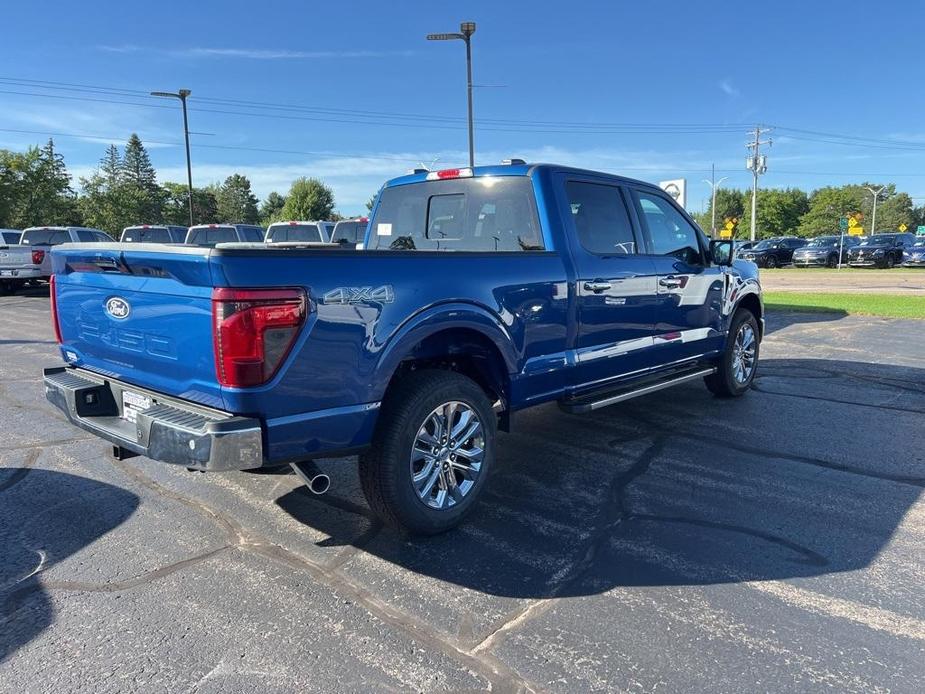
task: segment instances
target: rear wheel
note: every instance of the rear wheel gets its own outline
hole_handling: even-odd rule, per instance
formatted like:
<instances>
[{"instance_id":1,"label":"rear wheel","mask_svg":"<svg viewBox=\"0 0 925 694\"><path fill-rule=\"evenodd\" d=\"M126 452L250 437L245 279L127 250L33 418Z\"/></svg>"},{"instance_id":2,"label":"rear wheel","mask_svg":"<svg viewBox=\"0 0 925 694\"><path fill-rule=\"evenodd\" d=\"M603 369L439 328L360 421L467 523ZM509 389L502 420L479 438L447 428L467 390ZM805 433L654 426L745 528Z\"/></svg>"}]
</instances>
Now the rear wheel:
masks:
<instances>
[{"instance_id":1,"label":"rear wheel","mask_svg":"<svg viewBox=\"0 0 925 694\"><path fill-rule=\"evenodd\" d=\"M885 265L886 269L892 269L895 265L895 257L891 254L887 254L885 261Z\"/></svg>"},{"instance_id":2,"label":"rear wheel","mask_svg":"<svg viewBox=\"0 0 925 694\"><path fill-rule=\"evenodd\" d=\"M838 260L837 255L833 254L828 257L827 264L827 268L835 268L838 264Z\"/></svg>"},{"instance_id":3,"label":"rear wheel","mask_svg":"<svg viewBox=\"0 0 925 694\"><path fill-rule=\"evenodd\" d=\"M704 378L707 388L718 397L739 397L750 388L756 374L760 343L760 334L757 319L748 309L739 309L732 319L724 352L717 364L717 371Z\"/></svg>"},{"instance_id":4,"label":"rear wheel","mask_svg":"<svg viewBox=\"0 0 925 694\"><path fill-rule=\"evenodd\" d=\"M471 510L484 486L493 461L496 417L488 397L474 381L457 373L437 370L423 370L405 374L384 401L371 448L361 456L359 468L362 487L370 507L385 523L412 534L430 535L443 532L459 524Z\"/></svg>"}]
</instances>

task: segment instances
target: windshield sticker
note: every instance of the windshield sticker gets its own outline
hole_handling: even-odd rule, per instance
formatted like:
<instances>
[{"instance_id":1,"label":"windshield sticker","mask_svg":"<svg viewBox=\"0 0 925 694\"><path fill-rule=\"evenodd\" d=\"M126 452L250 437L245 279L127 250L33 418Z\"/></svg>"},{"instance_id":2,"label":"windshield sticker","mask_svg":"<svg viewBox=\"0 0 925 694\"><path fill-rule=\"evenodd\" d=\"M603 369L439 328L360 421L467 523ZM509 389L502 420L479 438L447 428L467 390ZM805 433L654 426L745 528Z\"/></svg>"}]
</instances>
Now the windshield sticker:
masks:
<instances>
[{"instance_id":1,"label":"windshield sticker","mask_svg":"<svg viewBox=\"0 0 925 694\"><path fill-rule=\"evenodd\" d=\"M392 236L392 223L378 223L377 226L377 234L380 236Z\"/></svg>"}]
</instances>

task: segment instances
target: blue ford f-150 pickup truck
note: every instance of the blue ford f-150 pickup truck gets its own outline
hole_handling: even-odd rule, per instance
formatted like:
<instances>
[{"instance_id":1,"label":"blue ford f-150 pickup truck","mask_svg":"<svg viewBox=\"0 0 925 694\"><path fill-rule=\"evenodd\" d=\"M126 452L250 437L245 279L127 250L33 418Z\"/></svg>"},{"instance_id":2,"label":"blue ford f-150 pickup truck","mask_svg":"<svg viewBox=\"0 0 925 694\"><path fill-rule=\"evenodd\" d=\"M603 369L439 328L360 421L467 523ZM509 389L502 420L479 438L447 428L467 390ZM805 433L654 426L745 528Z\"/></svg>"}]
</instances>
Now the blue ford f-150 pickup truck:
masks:
<instances>
[{"instance_id":1,"label":"blue ford f-150 pickup truck","mask_svg":"<svg viewBox=\"0 0 925 694\"><path fill-rule=\"evenodd\" d=\"M118 456L138 454L199 470L239 470L290 464L319 493L327 486L312 460L358 454L363 489L372 508L387 522L414 533L435 533L456 525L473 506L494 464L496 430L509 430L516 410L555 400L568 412L584 412L699 378L718 396L741 396L755 378L764 312L755 264L732 259L731 242L710 241L681 208L656 186L604 173L516 161L510 164L409 174L386 183L375 202L363 251L231 244L208 248L137 244L66 245L53 250L52 317L65 366L44 370L46 396L75 424L111 442Z\"/></svg>"}]
</instances>

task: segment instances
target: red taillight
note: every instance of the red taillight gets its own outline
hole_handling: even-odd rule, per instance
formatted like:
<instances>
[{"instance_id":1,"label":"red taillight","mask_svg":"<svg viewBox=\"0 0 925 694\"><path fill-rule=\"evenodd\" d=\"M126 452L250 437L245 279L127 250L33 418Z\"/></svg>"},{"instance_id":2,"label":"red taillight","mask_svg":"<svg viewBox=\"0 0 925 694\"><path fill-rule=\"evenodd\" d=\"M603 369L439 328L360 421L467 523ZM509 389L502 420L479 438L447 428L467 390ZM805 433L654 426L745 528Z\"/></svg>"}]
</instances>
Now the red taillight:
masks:
<instances>
[{"instance_id":1,"label":"red taillight","mask_svg":"<svg viewBox=\"0 0 925 694\"><path fill-rule=\"evenodd\" d=\"M213 334L217 377L220 385L230 387L250 387L264 384L272 378L288 354L305 319L307 308L306 294L300 289L246 289L214 288L212 294Z\"/></svg>"},{"instance_id":2,"label":"red taillight","mask_svg":"<svg viewBox=\"0 0 925 694\"><path fill-rule=\"evenodd\" d=\"M32 258L32 264L38 265L42 263L44 259L45 255L45 250L32 250L31 254Z\"/></svg>"},{"instance_id":3,"label":"red taillight","mask_svg":"<svg viewBox=\"0 0 925 694\"><path fill-rule=\"evenodd\" d=\"M57 308L56 285L56 276L52 274L49 281L50 308L52 321L56 340L59 344L63 344Z\"/></svg>"}]
</instances>

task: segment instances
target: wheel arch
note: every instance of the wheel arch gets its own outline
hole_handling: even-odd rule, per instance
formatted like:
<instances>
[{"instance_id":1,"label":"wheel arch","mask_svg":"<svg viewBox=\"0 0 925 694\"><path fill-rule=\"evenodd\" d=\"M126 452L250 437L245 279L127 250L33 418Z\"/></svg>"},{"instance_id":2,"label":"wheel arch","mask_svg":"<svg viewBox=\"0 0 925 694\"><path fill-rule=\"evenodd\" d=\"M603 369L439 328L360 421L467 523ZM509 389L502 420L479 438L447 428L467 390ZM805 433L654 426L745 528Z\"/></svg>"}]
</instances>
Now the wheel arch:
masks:
<instances>
[{"instance_id":1,"label":"wheel arch","mask_svg":"<svg viewBox=\"0 0 925 694\"><path fill-rule=\"evenodd\" d=\"M449 304L432 308L418 315L399 330L386 347L377 365L374 389L381 399L385 399L397 380L409 370L432 368L454 371L465 375L478 383L493 401L501 400L502 409L507 410L510 391L510 374L516 372L518 360L510 333L498 318L482 307L466 304Z\"/></svg>"}]
</instances>

